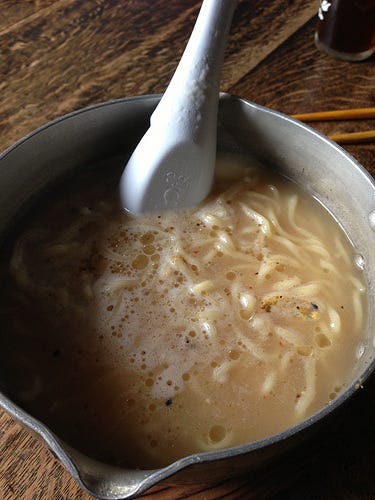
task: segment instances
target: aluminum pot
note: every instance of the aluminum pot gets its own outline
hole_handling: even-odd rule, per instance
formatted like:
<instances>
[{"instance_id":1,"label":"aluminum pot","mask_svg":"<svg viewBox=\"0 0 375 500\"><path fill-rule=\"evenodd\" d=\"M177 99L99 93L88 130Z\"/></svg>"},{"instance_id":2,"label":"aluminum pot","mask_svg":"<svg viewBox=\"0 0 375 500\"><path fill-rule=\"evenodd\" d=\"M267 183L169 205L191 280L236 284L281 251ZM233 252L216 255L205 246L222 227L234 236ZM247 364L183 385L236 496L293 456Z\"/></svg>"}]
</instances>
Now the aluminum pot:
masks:
<instances>
[{"instance_id":1,"label":"aluminum pot","mask_svg":"<svg viewBox=\"0 0 375 500\"><path fill-rule=\"evenodd\" d=\"M368 318L363 340L363 352L352 380L344 392L328 405L301 423L280 433L258 441L223 450L197 454L183 458L166 467L155 470L121 469L95 461L69 446L43 424L7 397L6 388L0 394L0 406L13 417L43 438L51 449L81 486L93 496L103 499L118 499L133 498L163 480L172 483L191 481L205 481L233 476L258 466L305 437L352 396L375 368L375 225L375 183L371 176L344 150L313 129L284 115L237 97L223 94L220 100L218 136L218 149L243 152L273 167L302 186L319 199L341 224L358 251L358 262L364 265L368 288ZM4 235L7 228L25 206L55 180L76 168L83 169L101 160L117 156L125 162L148 126L149 117L161 97L149 95L108 102L75 112L49 123L27 136L3 153L0 158L0 238Z\"/></svg>"}]
</instances>

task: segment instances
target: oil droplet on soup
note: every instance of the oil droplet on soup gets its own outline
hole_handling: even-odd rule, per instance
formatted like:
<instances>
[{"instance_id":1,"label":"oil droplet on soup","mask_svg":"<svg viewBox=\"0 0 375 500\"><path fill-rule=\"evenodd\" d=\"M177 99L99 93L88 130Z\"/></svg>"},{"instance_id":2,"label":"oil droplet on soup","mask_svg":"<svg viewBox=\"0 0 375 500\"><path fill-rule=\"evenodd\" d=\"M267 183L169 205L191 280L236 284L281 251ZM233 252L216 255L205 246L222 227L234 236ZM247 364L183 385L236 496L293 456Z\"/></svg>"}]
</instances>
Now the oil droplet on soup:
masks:
<instances>
[{"instance_id":1,"label":"oil droplet on soup","mask_svg":"<svg viewBox=\"0 0 375 500\"><path fill-rule=\"evenodd\" d=\"M361 332L366 315L366 286L356 253L337 224L321 206L294 185L275 174L229 158L224 169L219 169L214 190L204 203L190 210L134 218L119 211L115 194L119 172L115 172L112 181L103 183L99 173L92 172L68 197L64 189L36 210L11 245L10 252L3 251L2 268L9 287L2 295L0 350L1 381L12 398L66 441L91 456L110 463L145 468L162 466L191 453L238 445L277 433L305 419L337 396L350 378L364 340Z\"/></svg>"}]
</instances>

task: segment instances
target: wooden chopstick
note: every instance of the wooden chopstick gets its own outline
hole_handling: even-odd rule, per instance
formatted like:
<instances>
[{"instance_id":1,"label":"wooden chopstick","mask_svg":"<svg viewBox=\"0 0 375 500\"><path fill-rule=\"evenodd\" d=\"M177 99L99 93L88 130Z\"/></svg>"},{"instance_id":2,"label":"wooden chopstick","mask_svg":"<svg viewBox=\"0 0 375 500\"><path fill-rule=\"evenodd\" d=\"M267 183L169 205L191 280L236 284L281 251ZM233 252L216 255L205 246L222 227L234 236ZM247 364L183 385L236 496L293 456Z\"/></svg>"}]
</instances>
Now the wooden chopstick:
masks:
<instances>
[{"instance_id":1,"label":"wooden chopstick","mask_svg":"<svg viewBox=\"0 0 375 500\"><path fill-rule=\"evenodd\" d=\"M369 131L346 133L328 135L329 138L339 144L352 144L367 143L375 141L375 130L369 130Z\"/></svg>"},{"instance_id":2,"label":"wooden chopstick","mask_svg":"<svg viewBox=\"0 0 375 500\"><path fill-rule=\"evenodd\" d=\"M369 107L367 108L360 108L340 110L295 114L292 117L301 121L306 122L343 120L368 119L375 118L375 107ZM343 133L328 135L329 138L340 144L349 144L366 143L375 141L375 130L371 130L367 131L347 133Z\"/></svg>"},{"instance_id":3,"label":"wooden chopstick","mask_svg":"<svg viewBox=\"0 0 375 500\"><path fill-rule=\"evenodd\" d=\"M354 109L338 110L317 112L298 114L292 115L292 117L301 121L311 122L312 121L344 120L375 118L375 107L370 107L366 108L358 108Z\"/></svg>"}]
</instances>

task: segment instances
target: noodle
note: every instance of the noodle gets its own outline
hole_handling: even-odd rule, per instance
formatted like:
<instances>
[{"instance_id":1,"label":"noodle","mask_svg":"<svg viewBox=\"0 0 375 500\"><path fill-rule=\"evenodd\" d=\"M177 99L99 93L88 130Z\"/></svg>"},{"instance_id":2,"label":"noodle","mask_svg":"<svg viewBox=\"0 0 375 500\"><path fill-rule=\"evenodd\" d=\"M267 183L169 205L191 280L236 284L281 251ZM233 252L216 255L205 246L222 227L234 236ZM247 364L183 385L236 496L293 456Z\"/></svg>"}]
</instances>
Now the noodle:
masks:
<instances>
[{"instance_id":1,"label":"noodle","mask_svg":"<svg viewBox=\"0 0 375 500\"><path fill-rule=\"evenodd\" d=\"M309 405L315 397L316 389L316 366L315 361L312 357L308 357L303 360L303 366L305 375L305 379L306 387L302 392L297 401L296 406L295 404L297 414L300 415L304 414Z\"/></svg>"},{"instance_id":2,"label":"noodle","mask_svg":"<svg viewBox=\"0 0 375 500\"><path fill-rule=\"evenodd\" d=\"M6 259L5 279L10 283L1 307L0 364L9 382L15 378L14 397L24 403L32 414L48 423L61 438L101 460L140 467L158 467L190 453L213 450L258 439L278 432L313 414L332 399L355 367L363 325L366 319L365 286L362 271L354 265L354 252L340 228L321 206L291 184L272 173L235 163L219 173L211 195L200 206L180 212L150 215L137 218L119 212L113 194L117 180L107 184L99 182L73 193L67 203L63 192L44 215L36 216L32 225L14 242L12 255ZM17 370L17 356L26 360L27 371ZM91 447L99 442L99 451Z\"/></svg>"}]
</instances>

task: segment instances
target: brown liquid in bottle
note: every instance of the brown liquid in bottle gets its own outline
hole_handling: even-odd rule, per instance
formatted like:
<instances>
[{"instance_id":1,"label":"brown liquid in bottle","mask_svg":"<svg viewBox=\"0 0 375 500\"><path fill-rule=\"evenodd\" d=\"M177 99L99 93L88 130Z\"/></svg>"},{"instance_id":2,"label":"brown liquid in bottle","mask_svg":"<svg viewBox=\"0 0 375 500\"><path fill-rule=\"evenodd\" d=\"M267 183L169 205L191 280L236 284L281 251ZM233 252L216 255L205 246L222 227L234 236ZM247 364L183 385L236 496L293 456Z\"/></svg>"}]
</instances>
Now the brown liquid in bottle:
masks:
<instances>
[{"instance_id":1,"label":"brown liquid in bottle","mask_svg":"<svg viewBox=\"0 0 375 500\"><path fill-rule=\"evenodd\" d=\"M349 60L361 60L371 56L374 52L375 48L375 0L322 0L318 14L318 22L315 40L318 48L338 58Z\"/></svg>"}]
</instances>

